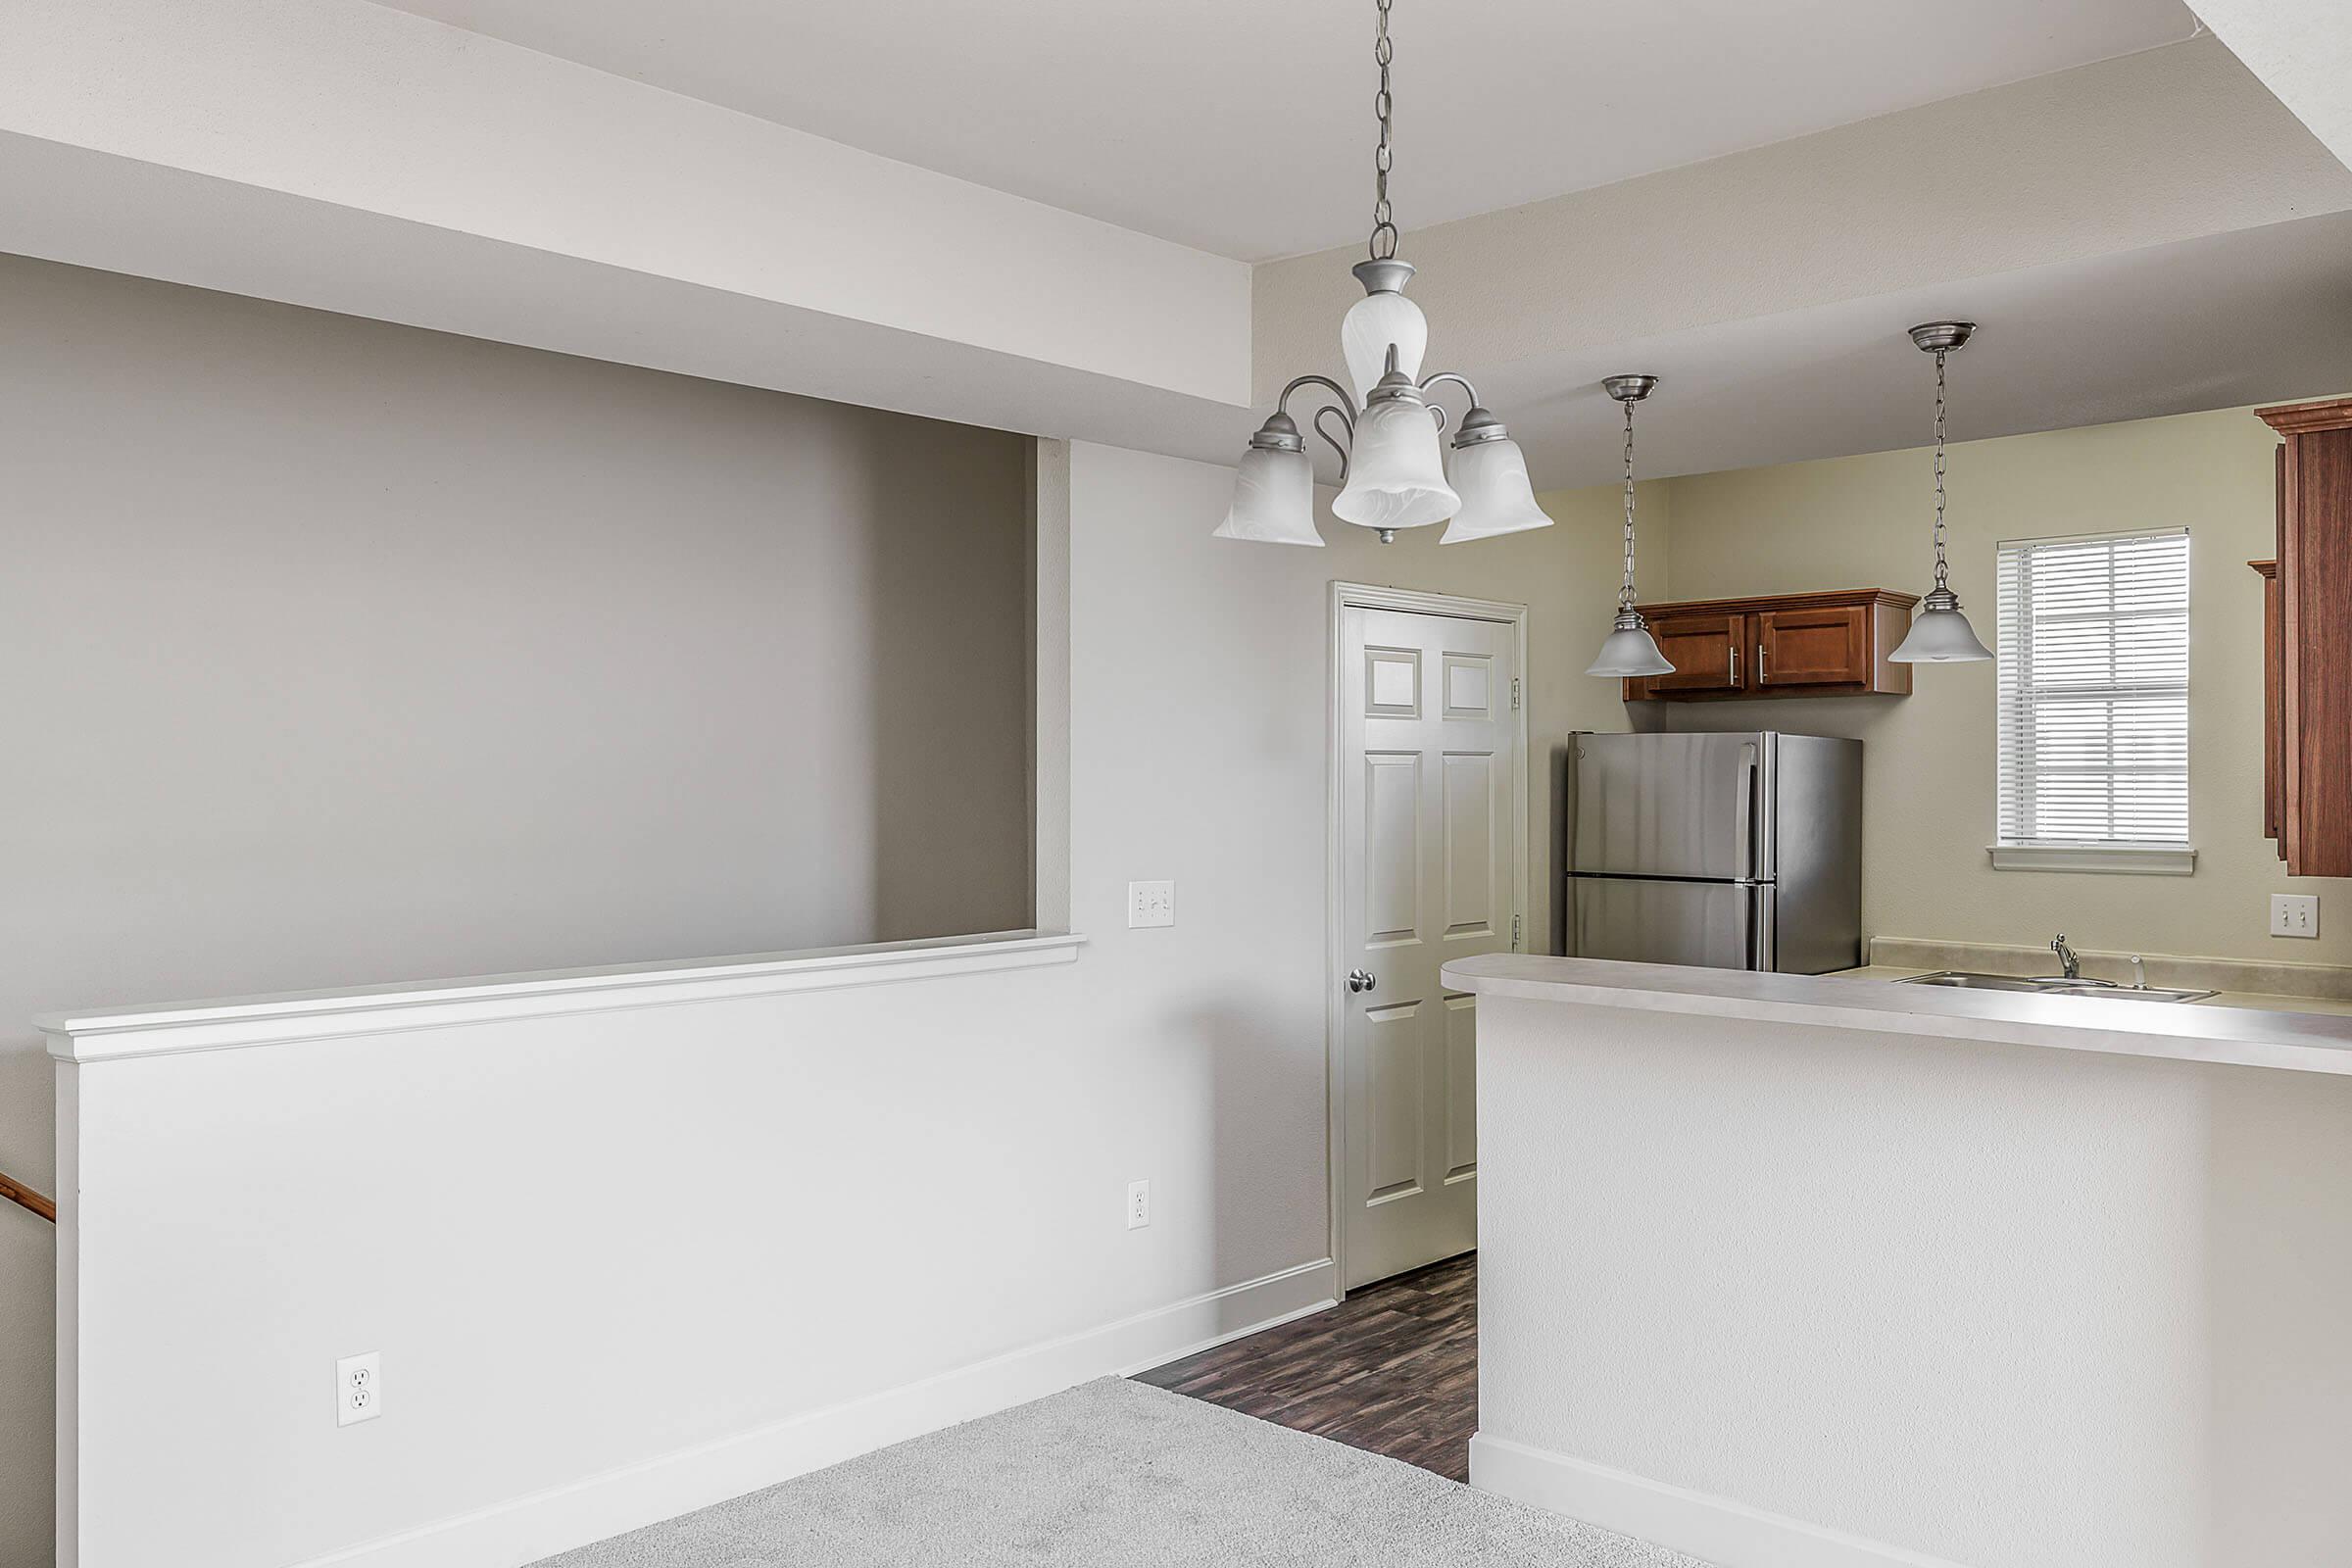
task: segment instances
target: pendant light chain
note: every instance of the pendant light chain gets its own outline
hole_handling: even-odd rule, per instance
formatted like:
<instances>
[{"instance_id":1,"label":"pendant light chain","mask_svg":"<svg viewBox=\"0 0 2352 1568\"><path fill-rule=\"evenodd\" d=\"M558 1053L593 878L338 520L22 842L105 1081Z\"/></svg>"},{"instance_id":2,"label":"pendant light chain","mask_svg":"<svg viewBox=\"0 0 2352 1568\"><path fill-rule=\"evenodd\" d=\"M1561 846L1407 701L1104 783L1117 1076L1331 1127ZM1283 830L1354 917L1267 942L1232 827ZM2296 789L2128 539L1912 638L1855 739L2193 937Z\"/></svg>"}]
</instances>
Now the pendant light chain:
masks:
<instances>
[{"instance_id":1,"label":"pendant light chain","mask_svg":"<svg viewBox=\"0 0 2352 1568\"><path fill-rule=\"evenodd\" d=\"M1393 50L1389 30L1392 0L1376 0L1377 18L1374 56L1379 71L1379 84L1374 104L1380 131L1375 154L1376 195L1369 248L1370 259L1381 262L1395 258L1398 236L1387 187L1393 163L1391 141L1393 104L1391 73Z\"/></svg>"},{"instance_id":2,"label":"pendant light chain","mask_svg":"<svg viewBox=\"0 0 2352 1568\"><path fill-rule=\"evenodd\" d=\"M1623 580L1620 597L1620 613L1634 609L1636 598L1634 439L1634 403L1629 399L1625 404Z\"/></svg>"},{"instance_id":3,"label":"pendant light chain","mask_svg":"<svg viewBox=\"0 0 2352 1568\"><path fill-rule=\"evenodd\" d=\"M1945 488L1945 377L1946 350L1938 349L1935 355L1936 373L1936 396L1935 425L1935 460L1936 513L1934 536L1936 556L1935 585L1939 591L1948 587L1948 571L1946 560Z\"/></svg>"}]
</instances>

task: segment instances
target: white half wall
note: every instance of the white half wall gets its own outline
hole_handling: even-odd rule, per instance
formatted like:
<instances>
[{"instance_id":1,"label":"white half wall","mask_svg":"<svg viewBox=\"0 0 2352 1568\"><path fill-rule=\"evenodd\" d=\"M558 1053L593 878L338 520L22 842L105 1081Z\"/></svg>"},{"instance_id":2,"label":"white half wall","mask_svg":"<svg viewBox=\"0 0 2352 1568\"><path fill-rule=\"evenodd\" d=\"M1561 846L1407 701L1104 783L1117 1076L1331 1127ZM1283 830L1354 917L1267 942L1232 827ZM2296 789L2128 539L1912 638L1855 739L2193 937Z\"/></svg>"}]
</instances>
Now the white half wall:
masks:
<instances>
[{"instance_id":1,"label":"white half wall","mask_svg":"<svg viewBox=\"0 0 2352 1568\"><path fill-rule=\"evenodd\" d=\"M272 1568L323 1562L506 1566L1077 1378L1133 1366L1327 1298L1323 897L1328 580L1372 577L1494 598L1542 589L1531 695L1545 725L1608 722L1615 685L1568 674L1606 621L1617 542L1613 493L1547 499L1564 520L1548 545L1442 552L1426 537L1386 550L1348 533L1321 553L1212 541L1230 469L1082 445L1041 453L1040 490L1067 495L1067 602L1054 603L1052 540L1040 541L1040 640L1068 646L1069 911L1087 942L1074 963L1012 971L71 1066L67 1207L79 1266L67 1284L78 1568ZM331 1422L333 1360L368 1348L384 1354L385 1416L339 1432ZM1175 928L1127 931L1125 882L1160 876L1180 884ZM1121 1200L1131 1179L1152 1181L1153 1224L1125 1230ZM168 1372L181 1391L160 1410L143 1391ZM546 1365L592 1369L551 1390Z\"/></svg>"},{"instance_id":2,"label":"white half wall","mask_svg":"<svg viewBox=\"0 0 2352 1568\"><path fill-rule=\"evenodd\" d=\"M1016 436L533 352L11 257L0 257L0 426L10 431L0 583L0 703L19 756L0 777L0 1168L50 1192L51 1077L29 1015L48 1007L1006 930L1029 924L1024 571L1026 441ZM0 1219L0 1564L31 1564L49 1533L49 1228L12 1207Z\"/></svg>"}]
</instances>

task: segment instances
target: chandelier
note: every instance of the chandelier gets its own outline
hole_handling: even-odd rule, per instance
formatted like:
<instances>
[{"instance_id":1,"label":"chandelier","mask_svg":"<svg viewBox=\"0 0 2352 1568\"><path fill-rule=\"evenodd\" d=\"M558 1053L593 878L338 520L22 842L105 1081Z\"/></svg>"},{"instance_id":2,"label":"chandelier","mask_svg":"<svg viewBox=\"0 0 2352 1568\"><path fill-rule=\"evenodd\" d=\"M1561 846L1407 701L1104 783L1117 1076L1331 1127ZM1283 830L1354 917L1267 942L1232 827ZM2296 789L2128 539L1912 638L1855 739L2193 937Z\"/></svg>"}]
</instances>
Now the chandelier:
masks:
<instances>
[{"instance_id":1,"label":"chandelier","mask_svg":"<svg viewBox=\"0 0 2352 1568\"><path fill-rule=\"evenodd\" d=\"M1351 270L1366 291L1341 322L1341 348L1351 389L1320 373L1298 375L1284 387L1273 413L1252 436L1238 467L1233 503L1215 537L1321 547L1314 520L1312 467L1299 424L1287 411L1294 393L1312 386L1338 400L1315 407L1307 422L1341 457L1343 486L1331 509L1344 521L1373 530L1385 545L1400 530L1451 520L1440 543L1453 544L1545 527L1552 521L1536 503L1523 453L1466 377L1450 371L1421 374L1429 331L1423 313L1402 292L1416 270L1396 255L1398 236L1387 188L1392 166L1391 0L1376 0L1377 139L1374 161L1375 192L1368 259ZM1440 448L1446 413L1432 403L1430 390L1444 381L1458 385L1469 405L1452 437L1450 469ZM1335 416L1340 436L1322 421Z\"/></svg>"}]
</instances>

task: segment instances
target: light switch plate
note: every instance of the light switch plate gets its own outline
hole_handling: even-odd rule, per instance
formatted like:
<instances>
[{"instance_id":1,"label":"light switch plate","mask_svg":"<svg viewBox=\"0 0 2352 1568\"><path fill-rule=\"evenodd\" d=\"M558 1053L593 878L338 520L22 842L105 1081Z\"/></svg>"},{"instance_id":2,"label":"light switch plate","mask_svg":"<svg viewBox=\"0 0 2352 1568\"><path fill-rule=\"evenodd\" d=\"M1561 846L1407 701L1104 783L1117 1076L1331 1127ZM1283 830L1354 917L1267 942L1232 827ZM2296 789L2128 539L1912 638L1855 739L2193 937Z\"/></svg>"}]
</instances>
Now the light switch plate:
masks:
<instances>
[{"instance_id":1,"label":"light switch plate","mask_svg":"<svg viewBox=\"0 0 2352 1568\"><path fill-rule=\"evenodd\" d=\"M2274 936L2316 939L2319 934L2319 901L2317 895L2273 894L2270 903L2270 934Z\"/></svg>"},{"instance_id":2,"label":"light switch plate","mask_svg":"<svg viewBox=\"0 0 2352 1568\"><path fill-rule=\"evenodd\" d=\"M1173 880L1135 881L1129 884L1128 906L1128 924L1131 928L1167 927L1175 925L1175 902Z\"/></svg>"}]
</instances>

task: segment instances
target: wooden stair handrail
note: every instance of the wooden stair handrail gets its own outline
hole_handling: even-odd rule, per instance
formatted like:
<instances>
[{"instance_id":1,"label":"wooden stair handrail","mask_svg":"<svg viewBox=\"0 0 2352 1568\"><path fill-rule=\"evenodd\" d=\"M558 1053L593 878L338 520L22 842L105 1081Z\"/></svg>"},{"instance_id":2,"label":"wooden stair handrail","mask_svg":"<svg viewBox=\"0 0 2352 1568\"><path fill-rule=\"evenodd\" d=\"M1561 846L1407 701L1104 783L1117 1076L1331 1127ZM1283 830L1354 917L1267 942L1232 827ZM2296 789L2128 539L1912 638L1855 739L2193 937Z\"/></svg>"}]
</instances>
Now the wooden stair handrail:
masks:
<instances>
[{"instance_id":1,"label":"wooden stair handrail","mask_svg":"<svg viewBox=\"0 0 2352 1568\"><path fill-rule=\"evenodd\" d=\"M0 1197L13 1201L51 1223L56 1223L57 1213L55 1202L41 1194L16 1182L4 1174L0 1174Z\"/></svg>"}]
</instances>

